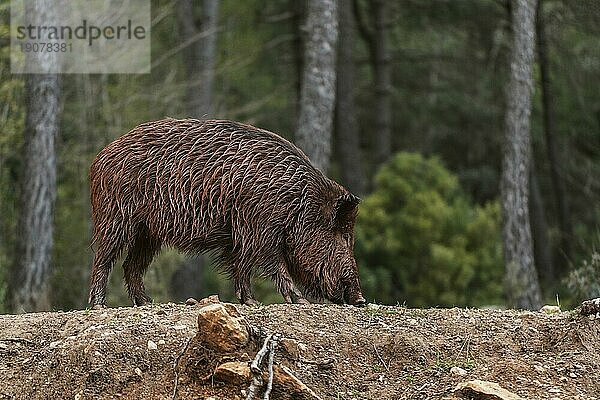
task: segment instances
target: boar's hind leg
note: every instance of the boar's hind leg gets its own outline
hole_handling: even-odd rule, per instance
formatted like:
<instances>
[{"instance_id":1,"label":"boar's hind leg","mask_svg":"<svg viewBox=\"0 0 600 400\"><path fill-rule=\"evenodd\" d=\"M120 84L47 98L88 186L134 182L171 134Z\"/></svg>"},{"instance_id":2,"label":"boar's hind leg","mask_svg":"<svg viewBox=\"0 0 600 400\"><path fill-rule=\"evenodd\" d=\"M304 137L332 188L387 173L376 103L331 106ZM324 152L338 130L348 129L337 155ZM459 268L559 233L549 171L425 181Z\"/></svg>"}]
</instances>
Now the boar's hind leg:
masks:
<instances>
[{"instance_id":1,"label":"boar's hind leg","mask_svg":"<svg viewBox=\"0 0 600 400\"><path fill-rule=\"evenodd\" d=\"M259 304L254 298L251 287L251 269L247 266L245 266L238 262L234 261L232 265L232 271L231 275L234 282L236 296L241 304L245 304L247 305L254 306Z\"/></svg>"},{"instance_id":2,"label":"boar's hind leg","mask_svg":"<svg viewBox=\"0 0 600 400\"><path fill-rule=\"evenodd\" d=\"M125 283L130 297L134 304L139 306L152 302L152 299L146 295L143 280L143 275L154 257L160 249L160 242L153 238L148 231L145 225L139 225L133 244L129 247L127 256L123 264L124 276Z\"/></svg>"},{"instance_id":3,"label":"boar's hind leg","mask_svg":"<svg viewBox=\"0 0 600 400\"><path fill-rule=\"evenodd\" d=\"M116 260L119 256L123 247L123 243L122 239L103 238L99 243L95 252L93 266L90 278L90 289L88 302L93 307L101 307L106 305L106 293L108 278L111 270Z\"/></svg>"},{"instance_id":4,"label":"boar's hind leg","mask_svg":"<svg viewBox=\"0 0 600 400\"><path fill-rule=\"evenodd\" d=\"M271 276L276 285L280 293L284 299L287 303L304 304L311 304L303 296L301 292L297 288L294 283L284 263L280 263L279 267L276 273Z\"/></svg>"}]
</instances>

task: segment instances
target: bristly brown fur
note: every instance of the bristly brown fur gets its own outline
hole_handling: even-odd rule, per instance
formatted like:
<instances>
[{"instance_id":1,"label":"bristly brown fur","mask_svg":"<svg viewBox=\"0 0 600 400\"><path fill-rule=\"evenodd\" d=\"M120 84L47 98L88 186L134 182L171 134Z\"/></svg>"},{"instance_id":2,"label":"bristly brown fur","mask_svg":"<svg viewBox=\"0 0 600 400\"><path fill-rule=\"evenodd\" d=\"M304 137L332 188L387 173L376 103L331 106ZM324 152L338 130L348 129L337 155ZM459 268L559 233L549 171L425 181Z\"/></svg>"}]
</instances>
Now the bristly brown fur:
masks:
<instances>
[{"instance_id":1,"label":"bristly brown fur","mask_svg":"<svg viewBox=\"0 0 600 400\"><path fill-rule=\"evenodd\" d=\"M234 281L236 294L242 303L253 303L250 281L252 274L258 272L273 279L287 302L306 302L294 281L309 295L338 302L363 303L353 253L353 229L359 199L314 168L304 153L291 143L273 133L240 123L220 120L165 119L140 125L110 144L98 154L90 169L93 234L93 243L96 247L90 286L91 305L105 305L107 279L114 262L125 249L128 253L123 265L125 280L130 296L136 305L151 301L144 291L143 274L162 246L170 246L185 252L215 252L221 266Z\"/></svg>"}]
</instances>

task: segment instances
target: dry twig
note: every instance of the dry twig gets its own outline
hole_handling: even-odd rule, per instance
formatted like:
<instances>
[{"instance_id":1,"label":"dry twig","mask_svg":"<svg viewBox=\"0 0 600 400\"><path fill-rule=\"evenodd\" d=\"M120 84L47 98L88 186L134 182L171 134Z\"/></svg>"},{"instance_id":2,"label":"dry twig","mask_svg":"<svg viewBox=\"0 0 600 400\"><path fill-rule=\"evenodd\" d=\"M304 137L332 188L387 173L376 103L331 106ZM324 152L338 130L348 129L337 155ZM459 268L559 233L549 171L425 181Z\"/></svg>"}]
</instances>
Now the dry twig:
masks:
<instances>
[{"instance_id":1,"label":"dry twig","mask_svg":"<svg viewBox=\"0 0 600 400\"><path fill-rule=\"evenodd\" d=\"M273 379L273 364L275 351L278 343L281 338L281 334L269 334L266 338L261 349L259 350L251 364L250 368L253 375L252 381L248 389L246 400L253 400L256 392L259 387L263 386L262 372L261 367L264 359L268 354L268 379L267 386L263 395L263 400L269 400L269 396L272 389Z\"/></svg>"}]
</instances>

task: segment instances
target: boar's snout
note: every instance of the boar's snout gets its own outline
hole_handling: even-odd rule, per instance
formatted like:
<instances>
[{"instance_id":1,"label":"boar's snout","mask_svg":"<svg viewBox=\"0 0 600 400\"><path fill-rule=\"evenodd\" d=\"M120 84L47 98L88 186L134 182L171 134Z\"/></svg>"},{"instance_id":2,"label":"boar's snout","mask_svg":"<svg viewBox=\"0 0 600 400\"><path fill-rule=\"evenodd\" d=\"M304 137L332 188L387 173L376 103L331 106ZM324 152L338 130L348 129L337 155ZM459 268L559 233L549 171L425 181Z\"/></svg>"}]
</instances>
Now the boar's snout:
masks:
<instances>
[{"instance_id":1,"label":"boar's snout","mask_svg":"<svg viewBox=\"0 0 600 400\"><path fill-rule=\"evenodd\" d=\"M366 305L366 301L363 296L361 292L347 287L344 293L344 301L348 304L359 307L365 306Z\"/></svg>"}]
</instances>

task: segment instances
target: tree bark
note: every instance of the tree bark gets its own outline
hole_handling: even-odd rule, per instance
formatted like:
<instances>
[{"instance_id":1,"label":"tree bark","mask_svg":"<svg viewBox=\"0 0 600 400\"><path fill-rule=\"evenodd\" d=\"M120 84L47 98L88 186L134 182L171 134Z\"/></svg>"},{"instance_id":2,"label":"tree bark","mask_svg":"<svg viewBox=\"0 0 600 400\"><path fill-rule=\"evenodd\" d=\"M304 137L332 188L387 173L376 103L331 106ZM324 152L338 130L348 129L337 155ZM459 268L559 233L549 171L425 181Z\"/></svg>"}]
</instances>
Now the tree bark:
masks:
<instances>
[{"instance_id":1,"label":"tree bark","mask_svg":"<svg viewBox=\"0 0 600 400\"><path fill-rule=\"evenodd\" d=\"M547 290L554 282L554 263L551 243L546 216L546 211L544 201L540 191L539 182L537 178L537 172L532 157L530 188L530 194L531 198L530 209L532 234L534 246L534 256L541 281Z\"/></svg>"},{"instance_id":2,"label":"tree bark","mask_svg":"<svg viewBox=\"0 0 600 400\"><path fill-rule=\"evenodd\" d=\"M23 153L23 174L21 178L20 209L18 220L18 240L16 258L9 288L12 309L16 312L49 310L50 306L50 295L51 259L53 244L53 228L54 206L56 195L56 167L55 144L59 123L59 102L60 88L58 74L30 74L26 76L25 92L26 114ZM31 23L38 25L47 25L55 23L56 10L51 0L28 3L27 10ZM27 62L36 63L50 70L59 62L56 53L48 52L29 53Z\"/></svg>"},{"instance_id":3,"label":"tree bark","mask_svg":"<svg viewBox=\"0 0 600 400\"><path fill-rule=\"evenodd\" d=\"M211 117L215 111L214 102L214 93L215 61L218 19L219 0L202 0L202 15L199 27L194 18L194 2L190 0L177 0L177 6L178 18L180 26L180 34L182 42L193 40L191 44L184 49L183 55L188 85L186 95L186 111L188 116L198 118Z\"/></svg>"},{"instance_id":4,"label":"tree bark","mask_svg":"<svg viewBox=\"0 0 600 400\"><path fill-rule=\"evenodd\" d=\"M202 0L202 16L198 27L194 17L194 6L196 2L192 0L177 0L178 19L180 24L181 41L185 42L199 36L201 36L185 48L183 54L187 80L189 82L186 94L186 115L193 118L208 118L213 117L215 112L214 99L215 62L218 19L219 0ZM203 295L202 269L207 263L204 255L186 259L174 273L169 289L174 298L178 299L201 296Z\"/></svg>"},{"instance_id":5,"label":"tree bark","mask_svg":"<svg viewBox=\"0 0 600 400\"><path fill-rule=\"evenodd\" d=\"M512 20L513 34L509 80L507 93L501 186L503 218L503 233L504 255L506 268L505 279L507 301L509 306L527 309L538 309L541 305L541 295L538 277L535 267L529 215L529 182L531 151L530 124L531 102L533 87L532 71L535 51L535 20L536 0L516 0L512 8Z\"/></svg>"},{"instance_id":6,"label":"tree bark","mask_svg":"<svg viewBox=\"0 0 600 400\"><path fill-rule=\"evenodd\" d=\"M299 114L296 135L296 142L304 151L316 167L327 173L330 161L332 134L332 126L335 98L336 72L336 54L338 33L337 8L337 0L309 0L307 4L307 16L305 28L305 43Z\"/></svg>"},{"instance_id":7,"label":"tree bark","mask_svg":"<svg viewBox=\"0 0 600 400\"><path fill-rule=\"evenodd\" d=\"M378 164L384 163L390 156L392 151L391 134L392 119L391 110L391 69L388 39L388 25L386 21L388 17L389 0L372 0L372 10L375 28L374 32L373 53L374 58L373 62L375 85L375 128L376 136L375 140L376 160Z\"/></svg>"},{"instance_id":8,"label":"tree bark","mask_svg":"<svg viewBox=\"0 0 600 400\"><path fill-rule=\"evenodd\" d=\"M537 21L536 25L537 39L538 62L540 69L543 122L544 132L546 144L546 152L550 169L550 174L556 207L558 214L558 220L560 232L560 252L562 256L562 265L561 271L564 272L570 261L571 252L570 243L572 236L571 220L564 182L564 179L559 169L561 162L557 145L555 129L556 125L554 107L555 102L552 90L550 76L550 63L548 57L548 51L542 7L543 0L539 0L537 8ZM552 279L558 278L553 276Z\"/></svg>"},{"instance_id":9,"label":"tree bark","mask_svg":"<svg viewBox=\"0 0 600 400\"><path fill-rule=\"evenodd\" d=\"M302 27L305 16L305 4L303 1L291 0L290 6L293 10L294 14L292 20L294 33L295 37L293 41L293 52L295 72L297 79L295 88L296 92L295 106L296 118L299 114L301 93L302 87L302 83L303 65L304 61L303 56L303 40Z\"/></svg>"},{"instance_id":10,"label":"tree bark","mask_svg":"<svg viewBox=\"0 0 600 400\"><path fill-rule=\"evenodd\" d=\"M362 195L366 193L366 179L362 157L357 122L354 95L355 80L354 49L355 27L351 1L341 1L339 5L339 36L337 70L337 85L335 119L336 147L340 162L342 183L355 194Z\"/></svg>"}]
</instances>

